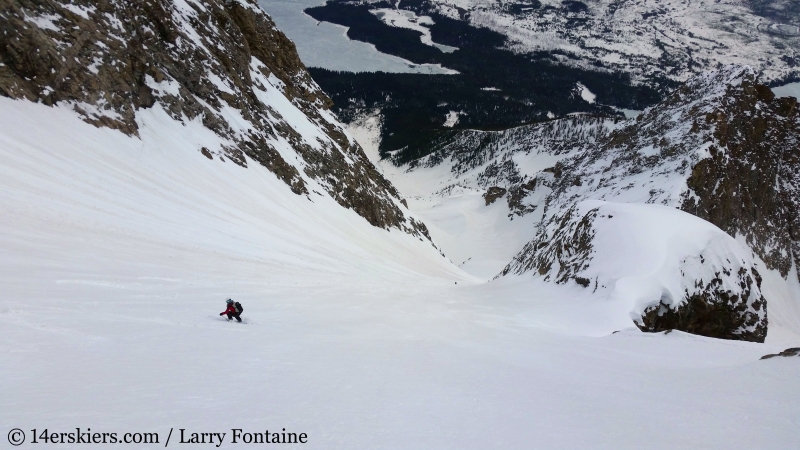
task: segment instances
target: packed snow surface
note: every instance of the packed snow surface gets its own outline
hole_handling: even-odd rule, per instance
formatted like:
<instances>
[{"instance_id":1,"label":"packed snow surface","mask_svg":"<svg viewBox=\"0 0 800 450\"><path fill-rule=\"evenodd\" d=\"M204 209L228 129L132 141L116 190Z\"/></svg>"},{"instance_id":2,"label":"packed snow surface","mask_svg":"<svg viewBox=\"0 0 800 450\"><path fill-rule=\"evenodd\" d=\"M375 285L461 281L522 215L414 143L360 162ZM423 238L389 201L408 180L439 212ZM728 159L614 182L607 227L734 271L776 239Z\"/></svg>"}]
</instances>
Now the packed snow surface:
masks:
<instances>
[{"instance_id":1,"label":"packed snow surface","mask_svg":"<svg viewBox=\"0 0 800 450\"><path fill-rule=\"evenodd\" d=\"M267 169L253 162L246 168L202 156L197 144L217 138L198 122L175 123L157 106L138 113L140 139L88 125L66 106L55 108L0 97L0 284L0 421L7 429L69 431L79 426L101 432L158 432L162 446L171 428L195 432L228 432L223 448L229 448L232 427L254 432L282 430L308 434L306 448L465 449L509 448L536 449L647 448L790 448L797 443L800 359L759 357L800 344L790 333L769 345L717 340L680 333L642 334L629 321L576 286L552 286L524 276L488 283L457 268L430 245L401 232L378 229L324 195L296 196ZM243 303L245 324L229 323L217 316L229 296Z\"/></svg>"}]
</instances>

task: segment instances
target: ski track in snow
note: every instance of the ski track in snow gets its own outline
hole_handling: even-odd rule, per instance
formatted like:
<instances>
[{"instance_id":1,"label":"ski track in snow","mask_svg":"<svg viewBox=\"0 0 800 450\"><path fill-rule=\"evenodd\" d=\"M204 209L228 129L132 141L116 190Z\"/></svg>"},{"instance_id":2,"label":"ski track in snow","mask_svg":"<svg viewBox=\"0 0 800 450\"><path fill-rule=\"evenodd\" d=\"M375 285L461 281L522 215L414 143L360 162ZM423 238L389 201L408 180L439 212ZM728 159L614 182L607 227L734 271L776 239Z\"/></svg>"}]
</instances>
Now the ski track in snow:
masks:
<instances>
[{"instance_id":1,"label":"ski track in snow","mask_svg":"<svg viewBox=\"0 0 800 450\"><path fill-rule=\"evenodd\" d=\"M282 428L309 434L307 448L463 449L512 448L528 449L643 448L792 448L800 421L800 359L758 357L786 349L794 335L768 345L711 339L682 333L642 334L618 312L587 297L582 288L546 285L521 276L485 284L486 277L470 275L441 257L430 245L402 233L375 228L326 196L297 197L268 170L251 161L248 169L202 156L198 145L218 138L196 121L178 126L156 106L140 113L141 140L83 123L69 110L0 98L0 278L0 422L11 428L71 431L76 427L109 432L156 431L164 442L171 426L193 432L230 432L231 427L260 432ZM243 303L246 327L218 317L228 296ZM496 242L515 239L500 235L474 245L488 261ZM464 192L450 212L482 198ZM474 230L491 219L491 212L464 229ZM447 230L431 228L435 239L445 239ZM425 199L410 202L423 210Z\"/></svg>"}]
</instances>

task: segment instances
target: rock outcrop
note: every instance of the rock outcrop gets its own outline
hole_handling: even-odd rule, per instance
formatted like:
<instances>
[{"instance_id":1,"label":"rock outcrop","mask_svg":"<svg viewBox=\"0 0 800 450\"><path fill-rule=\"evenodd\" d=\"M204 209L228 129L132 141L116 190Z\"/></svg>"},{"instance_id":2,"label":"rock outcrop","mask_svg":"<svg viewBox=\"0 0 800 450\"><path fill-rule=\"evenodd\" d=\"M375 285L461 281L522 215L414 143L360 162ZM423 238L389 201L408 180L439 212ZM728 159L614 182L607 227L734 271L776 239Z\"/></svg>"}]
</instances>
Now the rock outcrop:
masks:
<instances>
[{"instance_id":1,"label":"rock outcrop","mask_svg":"<svg viewBox=\"0 0 800 450\"><path fill-rule=\"evenodd\" d=\"M503 197L506 193L508 191L504 188L496 186L491 186L486 192L483 196L484 197L486 206L487 206L493 203L498 199Z\"/></svg>"},{"instance_id":2,"label":"rock outcrop","mask_svg":"<svg viewBox=\"0 0 800 450\"><path fill-rule=\"evenodd\" d=\"M331 102L310 77L291 42L253 0L47 0L0 0L0 95L47 104L72 107L86 122L138 136L137 112L149 108L163 108L176 122L198 121L221 138L218 148L197 148L205 157L231 161L245 167L252 161L265 166L297 194L310 196L317 185L344 207L354 210L376 227L401 229L411 234L429 236L423 224L406 215L395 188L375 169L356 142L349 139L329 109ZM293 152L282 151L288 145Z\"/></svg>"}]
</instances>

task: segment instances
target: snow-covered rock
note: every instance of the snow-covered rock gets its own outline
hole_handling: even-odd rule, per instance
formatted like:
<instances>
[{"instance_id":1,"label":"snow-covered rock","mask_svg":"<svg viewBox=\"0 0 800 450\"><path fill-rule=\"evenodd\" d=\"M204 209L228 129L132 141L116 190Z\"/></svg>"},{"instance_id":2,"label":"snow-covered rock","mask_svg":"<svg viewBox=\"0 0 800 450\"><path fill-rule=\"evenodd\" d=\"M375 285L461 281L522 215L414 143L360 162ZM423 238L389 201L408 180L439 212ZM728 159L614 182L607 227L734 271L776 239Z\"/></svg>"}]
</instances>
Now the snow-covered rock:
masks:
<instances>
[{"instance_id":1,"label":"snow-covered rock","mask_svg":"<svg viewBox=\"0 0 800 450\"><path fill-rule=\"evenodd\" d=\"M394 187L378 173L355 141L347 135L329 109L331 101L313 81L297 55L294 45L252 0L149 0L133 3L120 0L39 2L30 0L4 2L0 40L0 95L55 105L67 105L89 123L140 137L140 112L152 108L162 108L174 122L185 125L197 120L217 137L197 142L197 152L218 162L230 161L244 167L255 162L268 168L296 194L309 196L328 195L345 207L354 210L373 225L382 228L398 228L416 236L428 236L424 225L409 216Z\"/></svg>"},{"instance_id":2,"label":"snow-covered rock","mask_svg":"<svg viewBox=\"0 0 800 450\"><path fill-rule=\"evenodd\" d=\"M574 282L593 291L597 295L628 308L632 319L642 330L654 332L675 329L706 336L764 342L767 329L766 301L760 290L761 278L749 250L709 222L673 208L656 205L613 203L591 200L578 203L560 214L551 217L544 231L531 241L503 271L501 275L535 273L554 283Z\"/></svg>"},{"instance_id":3,"label":"snow-covered rock","mask_svg":"<svg viewBox=\"0 0 800 450\"><path fill-rule=\"evenodd\" d=\"M507 46L517 52L526 53L549 52L559 63L592 70L619 71L630 74L635 82L654 82L663 79L683 82L706 69L731 64L746 64L754 66L767 82L799 75L800 37L799 7L796 2L781 0L767 2L742 0L686 2L681 0L654 0L630 1L606 0L578 1L544 0L513 2L498 0L429 0L428 10L481 27L486 27L501 33L508 38Z\"/></svg>"}]
</instances>

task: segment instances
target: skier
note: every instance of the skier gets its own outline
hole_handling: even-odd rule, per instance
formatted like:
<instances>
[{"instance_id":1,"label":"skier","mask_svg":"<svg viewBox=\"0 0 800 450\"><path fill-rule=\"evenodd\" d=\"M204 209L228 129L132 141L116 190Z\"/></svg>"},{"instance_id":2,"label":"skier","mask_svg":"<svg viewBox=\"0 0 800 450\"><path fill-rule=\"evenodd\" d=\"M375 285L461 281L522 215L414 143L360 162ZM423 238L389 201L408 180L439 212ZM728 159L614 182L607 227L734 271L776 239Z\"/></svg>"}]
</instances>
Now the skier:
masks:
<instances>
[{"instance_id":1,"label":"skier","mask_svg":"<svg viewBox=\"0 0 800 450\"><path fill-rule=\"evenodd\" d=\"M223 312L219 314L220 316L227 315L227 320L230 321L235 317L238 322L242 322L240 315L242 311L241 305L237 302L235 302L231 299L226 299L227 309Z\"/></svg>"}]
</instances>

